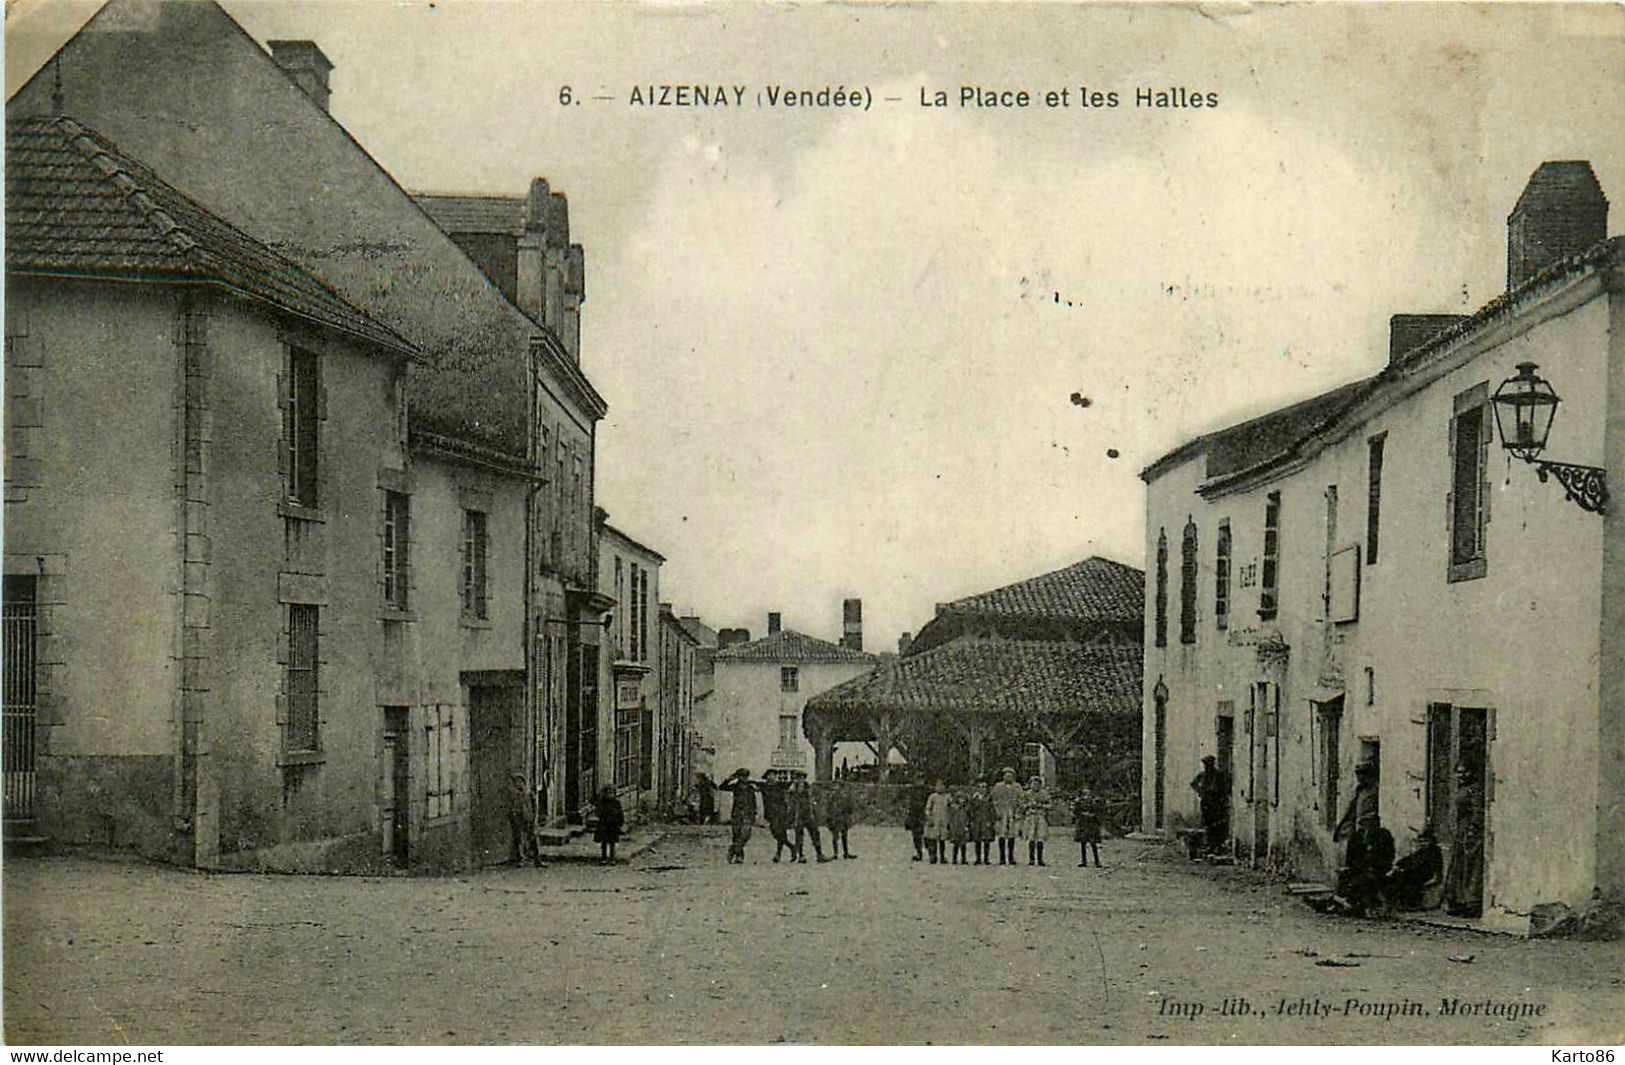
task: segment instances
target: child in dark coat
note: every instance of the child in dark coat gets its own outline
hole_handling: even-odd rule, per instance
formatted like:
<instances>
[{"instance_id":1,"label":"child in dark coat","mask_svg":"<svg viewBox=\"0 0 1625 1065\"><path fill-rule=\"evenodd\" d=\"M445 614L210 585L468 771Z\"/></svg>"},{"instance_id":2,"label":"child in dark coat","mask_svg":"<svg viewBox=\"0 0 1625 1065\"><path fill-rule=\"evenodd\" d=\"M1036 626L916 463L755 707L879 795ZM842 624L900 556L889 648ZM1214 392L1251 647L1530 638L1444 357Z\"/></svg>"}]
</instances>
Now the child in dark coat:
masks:
<instances>
[{"instance_id":1,"label":"child in dark coat","mask_svg":"<svg viewBox=\"0 0 1625 1065\"><path fill-rule=\"evenodd\" d=\"M1098 848L1101 831L1100 818L1098 808L1089 789L1083 788L1075 798L1072 807L1072 815L1074 827L1074 840L1080 844L1080 867L1088 867L1088 853L1092 848L1096 866L1101 867L1101 861Z\"/></svg>"},{"instance_id":2,"label":"child in dark coat","mask_svg":"<svg viewBox=\"0 0 1625 1065\"><path fill-rule=\"evenodd\" d=\"M600 844L602 864L612 864L616 861L615 849L624 827L624 810L613 789L607 786L601 790L595 804L596 827L593 838Z\"/></svg>"},{"instance_id":3,"label":"child in dark coat","mask_svg":"<svg viewBox=\"0 0 1625 1065\"><path fill-rule=\"evenodd\" d=\"M947 818L947 840L951 846L952 864L967 864L967 844L969 840L969 820L966 797L963 793L955 793L951 796Z\"/></svg>"}]
</instances>

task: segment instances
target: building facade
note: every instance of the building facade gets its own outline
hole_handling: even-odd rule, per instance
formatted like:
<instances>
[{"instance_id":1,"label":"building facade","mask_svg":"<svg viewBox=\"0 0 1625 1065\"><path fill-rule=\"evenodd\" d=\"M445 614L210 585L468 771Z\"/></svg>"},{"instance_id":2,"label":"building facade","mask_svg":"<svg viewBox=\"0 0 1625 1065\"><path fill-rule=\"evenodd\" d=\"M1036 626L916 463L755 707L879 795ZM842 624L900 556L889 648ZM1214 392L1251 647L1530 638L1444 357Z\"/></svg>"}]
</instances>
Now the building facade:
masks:
<instances>
[{"instance_id":1,"label":"building facade","mask_svg":"<svg viewBox=\"0 0 1625 1065\"><path fill-rule=\"evenodd\" d=\"M415 361L401 368L285 326L250 345L236 306L209 319L227 368L184 419L134 422L151 463L140 475L177 486L170 521L186 552L170 588L112 524L88 528L74 513L107 504L106 485L84 470L97 442L23 403L20 440L42 463L7 464L7 575L8 649L28 641L35 705L6 712L46 730L29 750L58 810L33 825L69 840L106 839L199 864L324 869L379 863L441 868L498 860L506 854L505 797L517 772L535 789L544 819L565 820L565 782L578 768L565 741L572 714L598 714L602 601L594 588L593 439L605 406L580 369L576 324L582 294L580 249L568 244L562 198L540 185L531 195L551 234L506 291L327 113L332 65L312 41L256 42L213 2L112 0L8 103L8 119L74 114L131 173L158 174L187 191L177 230L215 258L187 267L207 275L223 261L193 230L247 260L219 284L234 291L299 270L323 293L322 313L368 321ZM70 245L47 274L25 281L8 256L28 335L101 334L101 347L137 344L132 325L67 297L110 266ZM128 633L164 642L174 685L103 690L137 663ZM42 579L71 552L109 570L84 584ZM53 371L7 378L8 398L40 399ZM85 409L130 410L125 391L78 391ZM148 623L167 603L186 608L173 634ZM150 282L155 268L128 256L116 262ZM194 400L190 381L177 378L177 412ZM56 199L40 208L45 232L65 206ZM308 326L327 321L300 304L290 313ZM185 349L194 335L174 323L168 341ZM78 690L57 678L93 674L102 679ZM15 333L21 359L38 345Z\"/></svg>"},{"instance_id":2,"label":"building facade","mask_svg":"<svg viewBox=\"0 0 1625 1065\"><path fill-rule=\"evenodd\" d=\"M604 701L599 724L599 786L613 786L629 812L641 808L652 812L666 783L661 774L665 723L661 715L662 643L659 609L659 574L664 557L609 524L600 511L598 576L601 594L613 601L606 637L603 669L609 698Z\"/></svg>"},{"instance_id":3,"label":"building facade","mask_svg":"<svg viewBox=\"0 0 1625 1065\"><path fill-rule=\"evenodd\" d=\"M713 765L724 775L744 766L757 776L772 770L813 777L815 749L805 735L803 712L809 698L871 670L877 662L875 655L782 628L780 614L769 614L767 634L759 639L722 647L714 656L712 693L704 701L699 726L708 743L714 745ZM726 815L728 799L719 801Z\"/></svg>"},{"instance_id":4,"label":"building facade","mask_svg":"<svg viewBox=\"0 0 1625 1065\"><path fill-rule=\"evenodd\" d=\"M1142 825L1165 833L1196 822L1196 800L1188 782L1209 752L1232 774L1231 832L1240 850L1258 863L1329 880L1340 861L1331 833L1352 792L1355 763L1378 766L1381 819L1405 853L1424 824L1434 825L1448 854L1458 833L1483 835L1483 918L1488 924L1520 928L1538 902L1577 902L1622 886L1620 770L1625 712L1625 523L1619 504L1625 460L1625 246L1606 237L1606 200L1585 163L1547 163L1536 172L1508 222L1508 292L1471 316L1395 315L1387 364L1373 376L1284 410L1192 441L1148 467ZM1526 363L1534 363L1562 397L1546 458L1596 468L1564 488L1503 450L1493 396Z\"/></svg>"}]
</instances>

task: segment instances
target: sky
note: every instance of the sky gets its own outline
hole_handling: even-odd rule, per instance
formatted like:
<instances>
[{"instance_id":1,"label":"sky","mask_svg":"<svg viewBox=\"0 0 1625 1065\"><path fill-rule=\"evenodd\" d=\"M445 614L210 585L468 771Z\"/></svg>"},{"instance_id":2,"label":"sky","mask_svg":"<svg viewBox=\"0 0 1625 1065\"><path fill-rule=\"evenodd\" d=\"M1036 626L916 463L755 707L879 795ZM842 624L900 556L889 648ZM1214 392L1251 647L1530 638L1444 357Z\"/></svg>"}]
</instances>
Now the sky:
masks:
<instances>
[{"instance_id":1,"label":"sky","mask_svg":"<svg viewBox=\"0 0 1625 1065\"><path fill-rule=\"evenodd\" d=\"M403 186L418 191L520 195L539 174L570 197L572 237L587 249L582 366L611 407L598 436L597 497L618 527L666 555L660 598L713 624L763 629L770 609L799 631L838 637L843 597L863 598L867 647L885 650L945 602L1098 555L1144 566L1144 466L1193 435L1376 372L1386 360L1389 314L1473 311L1504 289L1505 216L1541 160L1588 158L1616 204L1625 191L1625 10L1616 5L608 4L457 0L222 0L255 39L313 38L334 63L332 113ZM12 0L7 9L6 92L17 88L98 6L72 0ZM745 108L648 108L629 103L634 86L744 85ZM868 110L756 106L767 87L867 89ZM1133 105L1137 88L1217 94L1217 107L1156 109ZM1030 92L1028 108L959 107L961 87ZM1078 107L1079 86L1119 94L1118 108ZM1043 92L1066 87L1071 107L1044 107Z\"/></svg>"}]
</instances>

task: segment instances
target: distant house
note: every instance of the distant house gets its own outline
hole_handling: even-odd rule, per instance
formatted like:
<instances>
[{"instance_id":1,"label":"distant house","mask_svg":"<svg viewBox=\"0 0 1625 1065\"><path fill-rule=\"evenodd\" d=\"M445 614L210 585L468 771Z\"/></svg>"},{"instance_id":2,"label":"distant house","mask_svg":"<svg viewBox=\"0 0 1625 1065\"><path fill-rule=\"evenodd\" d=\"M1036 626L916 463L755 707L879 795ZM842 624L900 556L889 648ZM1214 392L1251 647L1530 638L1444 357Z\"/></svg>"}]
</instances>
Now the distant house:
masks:
<instances>
[{"instance_id":1,"label":"distant house","mask_svg":"<svg viewBox=\"0 0 1625 1065\"><path fill-rule=\"evenodd\" d=\"M1137 792L1138 735L1143 573L1119 562L1093 557L1059 570L944 604L895 659L810 701L806 729L818 749L838 742L865 741L880 756L898 749L917 773L963 783L1010 766L1026 779L1038 774L1067 789L1086 783L1098 792L1129 796Z\"/></svg>"},{"instance_id":2,"label":"distant house","mask_svg":"<svg viewBox=\"0 0 1625 1065\"><path fill-rule=\"evenodd\" d=\"M708 742L715 744L714 766L725 775L743 766L757 776L772 770L810 776L814 770L814 748L804 736L802 710L811 697L873 668L876 656L781 627L780 614L769 614L767 636L721 648L714 656L714 687L700 716L700 727Z\"/></svg>"},{"instance_id":3,"label":"distant house","mask_svg":"<svg viewBox=\"0 0 1625 1065\"><path fill-rule=\"evenodd\" d=\"M613 786L630 813L641 803L655 805L664 782L660 775L662 649L659 609L659 573L664 557L606 522L607 515L600 511L598 542L600 554L598 569L600 592L614 602L607 633L604 669L610 695L598 724L598 787ZM590 803L594 789L584 787L581 798Z\"/></svg>"},{"instance_id":4,"label":"distant house","mask_svg":"<svg viewBox=\"0 0 1625 1065\"><path fill-rule=\"evenodd\" d=\"M1331 879L1343 856L1332 833L1352 794L1354 765L1376 766L1380 817L1405 852L1425 823L1434 826L1447 852L1464 836L1485 841L1471 860L1483 879L1479 904L1486 923L1518 929L1539 902L1577 903L1625 884L1625 770L1620 753L1625 698L1625 457L1625 243L1607 236L1607 202L1588 163L1542 163L1507 219L1507 292L1471 315L1395 315L1380 370L1347 386L1188 442L1148 467L1143 826L1168 833L1197 820L1195 795L1186 784L1210 752L1232 773L1231 829L1240 853L1299 876ZM1560 399L1545 454L1535 454L1495 395L1530 383L1536 370ZM1510 447L1559 464L1531 470Z\"/></svg>"}]
</instances>

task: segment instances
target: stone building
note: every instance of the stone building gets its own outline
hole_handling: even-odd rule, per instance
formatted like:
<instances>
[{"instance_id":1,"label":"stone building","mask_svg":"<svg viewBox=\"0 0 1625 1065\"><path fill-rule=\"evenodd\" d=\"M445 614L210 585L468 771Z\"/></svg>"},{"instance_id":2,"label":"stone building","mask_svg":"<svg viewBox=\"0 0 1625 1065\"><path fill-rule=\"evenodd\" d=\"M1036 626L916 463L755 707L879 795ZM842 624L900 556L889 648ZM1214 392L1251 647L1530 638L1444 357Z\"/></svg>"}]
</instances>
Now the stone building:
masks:
<instances>
[{"instance_id":1,"label":"stone building","mask_svg":"<svg viewBox=\"0 0 1625 1065\"><path fill-rule=\"evenodd\" d=\"M802 711L811 697L874 668L876 656L781 627L781 614L769 613L765 637L723 646L714 655L713 690L698 713L698 728L715 750L712 763L723 776L743 766L756 775L773 770L810 776L814 773L814 749L805 736ZM725 814L729 801L723 797L719 801Z\"/></svg>"},{"instance_id":2,"label":"stone building","mask_svg":"<svg viewBox=\"0 0 1625 1065\"><path fill-rule=\"evenodd\" d=\"M1595 888L1620 889L1625 865L1625 792L1625 518L1618 505L1625 462L1625 245L1606 236L1606 201L1588 164L1561 161L1537 169L1509 219L1507 291L1470 316L1395 315L1385 364L1371 376L1277 412L1192 440L1147 467L1143 826L1166 833L1197 819L1190 781L1208 752L1232 772L1231 831L1242 854L1303 877L1331 878L1340 859L1330 834L1351 795L1355 763L1378 766L1381 817L1404 852L1430 820L1447 848L1460 831L1483 831L1484 921L1519 928L1535 903L1585 901ZM1520 364L1534 364L1560 398L1545 454L1536 455L1495 396L1531 380ZM1545 466L1515 461L1509 442Z\"/></svg>"},{"instance_id":3,"label":"stone building","mask_svg":"<svg viewBox=\"0 0 1625 1065\"><path fill-rule=\"evenodd\" d=\"M35 706L6 712L35 718L36 831L118 843L200 864L327 869L386 862L436 868L498 860L507 852L504 795L515 772L536 789L545 818L564 819L569 708L597 708L598 634L605 607L594 590L592 440L605 406L580 369L571 317L579 303L579 254L556 255L503 291L327 113L332 65L313 42L255 42L214 2L112 0L8 103L8 119L72 115L107 152L93 162L120 202L185 254L188 274L117 251L137 225L65 227L72 203L47 203L41 230L67 243L68 260L25 280L8 256L8 277L29 313L8 318L8 346L39 363L6 387L29 389L26 432L11 440L41 462L7 465L7 615L21 618L32 577ZM194 234L204 213L260 254L213 284L233 293L288 285L295 268L326 295L328 315L348 314L414 360L363 358L290 295L268 303L299 319L250 342L236 305L209 317L209 356L193 358L189 311L158 332L71 300L88 283L116 277L125 299L221 274L220 256ZM164 344L180 416L113 376L77 373L97 352ZM78 511L140 498L149 535L74 517ZM120 439L137 493L92 473L97 448ZM77 406L104 413L112 433L88 434L66 415ZM194 205L155 193L158 173ZM97 340L80 348L52 340L78 331ZM71 238L100 241L96 254L80 256ZM193 382L196 364L223 378ZM8 217L23 189L8 182ZM143 556L177 547L171 564ZM528 295L538 285L577 297Z\"/></svg>"},{"instance_id":4,"label":"stone building","mask_svg":"<svg viewBox=\"0 0 1625 1065\"><path fill-rule=\"evenodd\" d=\"M662 790L660 744L664 723L661 718L662 645L659 610L659 574L663 556L607 523L607 515L599 511L599 592L614 602L606 635L604 666L609 695L599 722L599 786L614 786L629 813L643 806L653 809Z\"/></svg>"},{"instance_id":5,"label":"stone building","mask_svg":"<svg viewBox=\"0 0 1625 1065\"><path fill-rule=\"evenodd\" d=\"M697 633L676 616L669 602L660 605L660 679L658 688L660 733L655 742L660 761L656 776L662 782L657 798L658 808L668 811L689 800L694 786L699 739L694 722L694 707L698 664L702 647Z\"/></svg>"}]
</instances>

